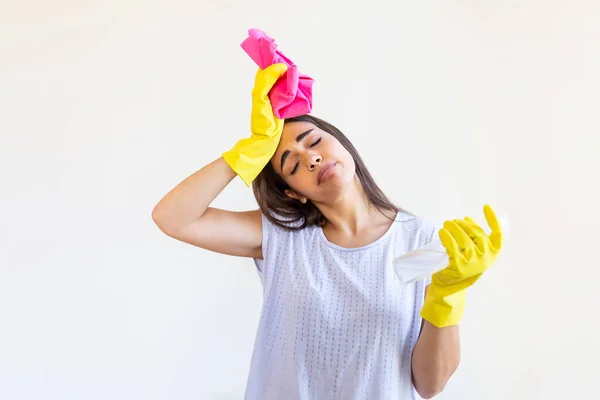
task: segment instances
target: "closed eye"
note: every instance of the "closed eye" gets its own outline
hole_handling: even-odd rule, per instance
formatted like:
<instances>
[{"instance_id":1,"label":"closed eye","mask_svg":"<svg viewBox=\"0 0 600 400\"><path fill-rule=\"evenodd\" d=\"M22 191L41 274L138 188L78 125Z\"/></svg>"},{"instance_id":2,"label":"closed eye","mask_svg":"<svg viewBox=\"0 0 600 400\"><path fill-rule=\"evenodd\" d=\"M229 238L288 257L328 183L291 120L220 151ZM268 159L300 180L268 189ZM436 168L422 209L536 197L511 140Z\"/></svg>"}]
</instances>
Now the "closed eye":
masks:
<instances>
[{"instance_id":1,"label":"closed eye","mask_svg":"<svg viewBox=\"0 0 600 400\"><path fill-rule=\"evenodd\" d=\"M294 167L290 173L290 175L293 175L296 171L298 169L299 163L297 162ZM319 137L316 141L312 143L309 147L311 147L311 148L315 146L321 141L321 137Z\"/></svg>"}]
</instances>

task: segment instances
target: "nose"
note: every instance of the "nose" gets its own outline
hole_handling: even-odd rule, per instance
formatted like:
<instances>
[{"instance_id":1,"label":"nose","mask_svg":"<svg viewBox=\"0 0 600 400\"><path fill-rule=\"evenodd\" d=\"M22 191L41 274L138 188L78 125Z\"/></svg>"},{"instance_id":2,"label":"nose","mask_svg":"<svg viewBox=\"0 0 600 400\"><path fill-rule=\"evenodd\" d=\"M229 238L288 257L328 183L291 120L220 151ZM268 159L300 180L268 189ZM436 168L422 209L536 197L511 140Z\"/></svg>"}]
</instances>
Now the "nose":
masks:
<instances>
[{"instance_id":1,"label":"nose","mask_svg":"<svg viewBox=\"0 0 600 400\"><path fill-rule=\"evenodd\" d=\"M310 157L309 162L309 170L312 171L316 168L316 166L320 164L322 161L322 157L318 155L314 155Z\"/></svg>"}]
</instances>

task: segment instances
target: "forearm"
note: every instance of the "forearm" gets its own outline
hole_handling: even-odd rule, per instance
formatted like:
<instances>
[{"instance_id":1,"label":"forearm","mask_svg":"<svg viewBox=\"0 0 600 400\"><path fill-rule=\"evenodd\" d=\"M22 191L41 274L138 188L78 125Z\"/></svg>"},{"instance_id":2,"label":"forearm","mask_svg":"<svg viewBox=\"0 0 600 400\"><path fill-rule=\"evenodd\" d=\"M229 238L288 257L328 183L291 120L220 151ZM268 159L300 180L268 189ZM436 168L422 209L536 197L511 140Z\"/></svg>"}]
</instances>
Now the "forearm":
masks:
<instances>
[{"instance_id":1,"label":"forearm","mask_svg":"<svg viewBox=\"0 0 600 400\"><path fill-rule=\"evenodd\" d=\"M182 226L202 216L212 202L235 177L235 173L224 160L220 157L189 176L181 182L164 196L155 207L152 214L153 218L159 225Z\"/></svg>"},{"instance_id":2,"label":"forearm","mask_svg":"<svg viewBox=\"0 0 600 400\"><path fill-rule=\"evenodd\" d=\"M455 325L442 328L438 328L427 321L423 319L423 328L412 355L412 367L413 383L420 396L427 399L434 396L443 390L447 382L457 368L460 360L460 346L458 325Z\"/></svg>"}]
</instances>

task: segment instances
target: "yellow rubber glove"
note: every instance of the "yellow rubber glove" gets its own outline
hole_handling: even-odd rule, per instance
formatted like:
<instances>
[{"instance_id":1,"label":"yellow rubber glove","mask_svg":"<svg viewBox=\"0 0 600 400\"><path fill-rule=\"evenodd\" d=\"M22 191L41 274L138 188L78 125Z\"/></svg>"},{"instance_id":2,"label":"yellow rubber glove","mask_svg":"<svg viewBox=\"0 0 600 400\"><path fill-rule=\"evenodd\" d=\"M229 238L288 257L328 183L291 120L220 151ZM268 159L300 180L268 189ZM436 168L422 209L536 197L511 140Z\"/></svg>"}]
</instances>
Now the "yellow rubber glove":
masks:
<instances>
[{"instance_id":1,"label":"yellow rubber glove","mask_svg":"<svg viewBox=\"0 0 600 400\"><path fill-rule=\"evenodd\" d=\"M491 229L489 237L474 220L468 217L445 222L443 227L439 232L440 239L446 250L449 257L449 265L444 269L434 274L423 306L420 313L423 318L438 327L457 325L460 321L464 310L466 289L475 283L486 270L495 262L502 247L503 236L500 224L493 210L489 205L484 205L484 212L487 222Z\"/></svg>"},{"instance_id":2,"label":"yellow rubber glove","mask_svg":"<svg viewBox=\"0 0 600 400\"><path fill-rule=\"evenodd\" d=\"M256 177L270 160L275 152L280 140L284 121L274 115L268 94L275 83L287 70L287 65L282 63L270 65L263 70L259 69L255 77L254 87L252 91L251 136L240 140L229 150L221 155L227 163L245 183L249 187Z\"/></svg>"}]
</instances>

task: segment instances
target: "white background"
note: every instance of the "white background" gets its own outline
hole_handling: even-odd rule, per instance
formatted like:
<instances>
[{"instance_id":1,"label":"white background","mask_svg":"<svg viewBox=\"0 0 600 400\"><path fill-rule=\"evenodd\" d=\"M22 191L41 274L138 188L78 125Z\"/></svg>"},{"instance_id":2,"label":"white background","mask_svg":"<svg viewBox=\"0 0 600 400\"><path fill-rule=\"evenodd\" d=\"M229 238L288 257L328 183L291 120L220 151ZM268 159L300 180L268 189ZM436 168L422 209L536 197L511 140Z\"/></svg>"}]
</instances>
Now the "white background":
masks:
<instances>
[{"instance_id":1,"label":"white background","mask_svg":"<svg viewBox=\"0 0 600 400\"><path fill-rule=\"evenodd\" d=\"M437 220L470 215L484 223L482 208L486 201L511 220L511 236L501 260L471 289L461 332L463 361L439 399L583 399L597 396L598 324L599 212L600 6L595 1L386 1L352 2L339 0L267 1L217 0L211 1L69 0L4 2L0 5L0 398L4 400L84 400L242 399L262 300L260 284L252 261L215 254L175 241L161 233L150 218L154 205L173 186L249 134L250 92L257 67L239 46L251 26L263 29L277 40L280 49L315 79L313 113L340 127L356 145L379 184L403 208ZM253 195L238 177L212 205L237 210L255 208Z\"/></svg>"}]
</instances>

